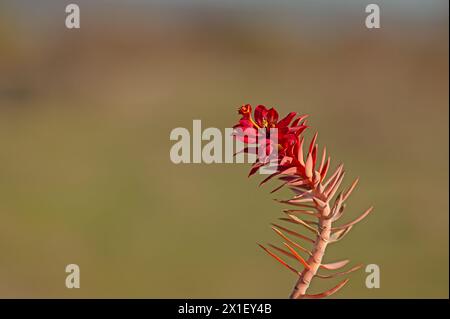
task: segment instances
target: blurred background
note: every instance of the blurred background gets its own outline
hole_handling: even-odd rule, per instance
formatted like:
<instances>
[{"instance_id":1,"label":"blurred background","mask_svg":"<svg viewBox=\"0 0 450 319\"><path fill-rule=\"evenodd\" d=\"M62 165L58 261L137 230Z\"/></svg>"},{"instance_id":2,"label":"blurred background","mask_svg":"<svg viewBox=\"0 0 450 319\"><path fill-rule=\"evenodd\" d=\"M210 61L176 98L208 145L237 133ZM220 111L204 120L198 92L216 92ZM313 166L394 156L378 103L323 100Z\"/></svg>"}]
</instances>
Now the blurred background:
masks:
<instances>
[{"instance_id":1,"label":"blurred background","mask_svg":"<svg viewBox=\"0 0 450 319\"><path fill-rule=\"evenodd\" d=\"M282 215L282 206L271 199L288 197L289 193L269 194L275 183L258 189L259 176L247 179L249 164L173 164L169 157L171 129L178 127L192 128L192 119L201 119L203 127L229 128L238 121L236 110L243 102L277 107L282 114L292 111L310 114L310 135L319 130L319 145L326 145L335 165L345 162L347 186L358 175L362 181L350 200L344 221L352 220L372 204L376 211L352 230L340 243L328 247L325 262L349 258L353 263L378 264L381 270L381 288L366 289L364 270L350 275L350 283L333 298L449 298L448 104L448 1L377 1L381 9L381 29L365 29L365 1L193 1L75 1L81 8L81 29L65 29L66 1L0 0L0 297L11 297L236 298L287 298L296 279L256 246L256 242L280 242L268 225ZM81 267L81 290L65 288L65 265L76 262ZM314 280L310 293L318 293L335 285L339 280Z\"/></svg>"}]
</instances>

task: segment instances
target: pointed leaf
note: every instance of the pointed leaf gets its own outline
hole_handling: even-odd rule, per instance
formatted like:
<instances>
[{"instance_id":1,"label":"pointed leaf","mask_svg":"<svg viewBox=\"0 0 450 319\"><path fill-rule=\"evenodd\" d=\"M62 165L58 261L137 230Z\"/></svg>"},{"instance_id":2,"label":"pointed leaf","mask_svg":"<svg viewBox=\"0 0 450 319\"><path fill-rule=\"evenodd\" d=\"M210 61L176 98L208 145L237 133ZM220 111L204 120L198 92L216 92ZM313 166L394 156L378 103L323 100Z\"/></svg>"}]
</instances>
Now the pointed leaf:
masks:
<instances>
[{"instance_id":1,"label":"pointed leaf","mask_svg":"<svg viewBox=\"0 0 450 319\"><path fill-rule=\"evenodd\" d=\"M312 153L313 148L316 142L317 136L318 136L318 132L316 132L313 137L310 144L309 149L309 153Z\"/></svg>"},{"instance_id":2,"label":"pointed leaf","mask_svg":"<svg viewBox=\"0 0 450 319\"><path fill-rule=\"evenodd\" d=\"M256 162L258 163L253 164L249 173L248 176L249 177L253 175L258 171L260 167L264 166L265 164L260 162Z\"/></svg>"},{"instance_id":3,"label":"pointed leaf","mask_svg":"<svg viewBox=\"0 0 450 319\"><path fill-rule=\"evenodd\" d=\"M326 208L327 203L316 197L314 197L312 198L315 203L319 208L320 209L324 208L325 206Z\"/></svg>"},{"instance_id":4,"label":"pointed leaf","mask_svg":"<svg viewBox=\"0 0 450 319\"><path fill-rule=\"evenodd\" d=\"M297 155L299 161L302 166L305 166L303 151L303 148L304 138L302 137L299 144L298 155L298 157Z\"/></svg>"},{"instance_id":5,"label":"pointed leaf","mask_svg":"<svg viewBox=\"0 0 450 319\"><path fill-rule=\"evenodd\" d=\"M304 295L305 298L319 299L322 298L329 296L335 293L343 287L349 280L350 279L346 279L344 280L334 287L324 292L319 294L309 295Z\"/></svg>"},{"instance_id":6,"label":"pointed leaf","mask_svg":"<svg viewBox=\"0 0 450 319\"><path fill-rule=\"evenodd\" d=\"M327 218L328 219L333 219L333 221L335 217L340 210L341 206L343 202L342 197L343 199L343 196L341 192L336 198L334 202L333 206L329 215Z\"/></svg>"},{"instance_id":7,"label":"pointed leaf","mask_svg":"<svg viewBox=\"0 0 450 319\"><path fill-rule=\"evenodd\" d=\"M343 267L349 263L349 260L341 260L343 261L333 262L334 263L321 264L320 267L321 268L329 270L335 270L339 269Z\"/></svg>"},{"instance_id":8,"label":"pointed leaf","mask_svg":"<svg viewBox=\"0 0 450 319\"><path fill-rule=\"evenodd\" d=\"M314 233L318 235L320 235L320 234L317 229L316 229L308 224L307 223L296 216L291 214L287 214L292 221L303 226Z\"/></svg>"},{"instance_id":9,"label":"pointed leaf","mask_svg":"<svg viewBox=\"0 0 450 319\"><path fill-rule=\"evenodd\" d=\"M283 249L275 245L268 243L267 245L271 247L281 253L285 255L286 256L287 256L296 260L296 257L291 253L290 252Z\"/></svg>"},{"instance_id":10,"label":"pointed leaf","mask_svg":"<svg viewBox=\"0 0 450 319\"><path fill-rule=\"evenodd\" d=\"M347 204L343 203L342 204L339 210L337 210L337 212L334 216L332 220L333 221L335 221L342 217L343 213L345 209L346 205Z\"/></svg>"},{"instance_id":11,"label":"pointed leaf","mask_svg":"<svg viewBox=\"0 0 450 319\"><path fill-rule=\"evenodd\" d=\"M315 206L302 203L295 203L285 200L273 199L276 201L280 203L287 204L298 207L313 208L313 209L317 208Z\"/></svg>"},{"instance_id":12,"label":"pointed leaf","mask_svg":"<svg viewBox=\"0 0 450 319\"><path fill-rule=\"evenodd\" d=\"M266 178L261 182L260 182L259 186L261 186L267 182L274 177L280 174L280 172L276 172L274 173L273 173Z\"/></svg>"},{"instance_id":13,"label":"pointed leaf","mask_svg":"<svg viewBox=\"0 0 450 319\"><path fill-rule=\"evenodd\" d=\"M295 112L290 112L289 114L278 122L277 127L285 127L289 125L294 117L295 117L297 113Z\"/></svg>"},{"instance_id":14,"label":"pointed leaf","mask_svg":"<svg viewBox=\"0 0 450 319\"><path fill-rule=\"evenodd\" d=\"M345 224L344 225L332 228L332 230L337 230L346 228L354 225L362 220L373 211L373 206L369 208L368 208L364 213L354 220Z\"/></svg>"},{"instance_id":15,"label":"pointed leaf","mask_svg":"<svg viewBox=\"0 0 450 319\"><path fill-rule=\"evenodd\" d=\"M352 226L349 226L343 229L340 229L331 234L329 243L333 243L336 242L340 240L351 230Z\"/></svg>"},{"instance_id":16,"label":"pointed leaf","mask_svg":"<svg viewBox=\"0 0 450 319\"><path fill-rule=\"evenodd\" d=\"M359 177L355 179L355 180L350 187L344 194L343 201L347 200L348 198L355 188L359 181Z\"/></svg>"},{"instance_id":17,"label":"pointed leaf","mask_svg":"<svg viewBox=\"0 0 450 319\"><path fill-rule=\"evenodd\" d=\"M288 269L297 274L299 273L296 269L289 265L276 255L262 245L258 243L259 246L267 253L272 257L279 262Z\"/></svg>"},{"instance_id":18,"label":"pointed leaf","mask_svg":"<svg viewBox=\"0 0 450 319\"><path fill-rule=\"evenodd\" d=\"M316 274L315 276L322 279L328 279L333 278L344 275L351 273L360 269L363 265L361 264L358 265L353 267L348 270L329 275L322 275Z\"/></svg>"},{"instance_id":19,"label":"pointed leaf","mask_svg":"<svg viewBox=\"0 0 450 319\"><path fill-rule=\"evenodd\" d=\"M277 187L270 192L270 193L274 193L279 190L287 184L289 183L289 181L285 181L287 182L282 183Z\"/></svg>"},{"instance_id":20,"label":"pointed leaf","mask_svg":"<svg viewBox=\"0 0 450 319\"><path fill-rule=\"evenodd\" d=\"M317 187L319 184L321 180L321 177L319 172L314 170L313 173L313 182L314 188L318 188Z\"/></svg>"},{"instance_id":21,"label":"pointed leaf","mask_svg":"<svg viewBox=\"0 0 450 319\"><path fill-rule=\"evenodd\" d=\"M313 175L313 162L312 155L310 152L307 157L307 158L305 166L305 175L310 179Z\"/></svg>"},{"instance_id":22,"label":"pointed leaf","mask_svg":"<svg viewBox=\"0 0 450 319\"><path fill-rule=\"evenodd\" d=\"M312 194L313 190L307 190L303 191L301 190L298 195L294 196L292 199L308 198L312 198Z\"/></svg>"},{"instance_id":23,"label":"pointed leaf","mask_svg":"<svg viewBox=\"0 0 450 319\"><path fill-rule=\"evenodd\" d=\"M326 147L324 147L323 150L322 154L321 163L320 163L318 171L321 172L324 166L326 157Z\"/></svg>"},{"instance_id":24,"label":"pointed leaf","mask_svg":"<svg viewBox=\"0 0 450 319\"><path fill-rule=\"evenodd\" d=\"M294 181L289 182L289 185L293 186L297 186L306 185L310 182L309 181L302 178L300 178Z\"/></svg>"},{"instance_id":25,"label":"pointed leaf","mask_svg":"<svg viewBox=\"0 0 450 319\"><path fill-rule=\"evenodd\" d=\"M288 213L301 214L310 215L312 216L319 217L319 214L316 213L312 211L308 210L295 210L291 209L293 210L284 210L282 211Z\"/></svg>"},{"instance_id":26,"label":"pointed leaf","mask_svg":"<svg viewBox=\"0 0 450 319\"><path fill-rule=\"evenodd\" d=\"M313 162L313 166L314 168L317 160L317 156L318 144L316 144L313 149L311 153L312 155Z\"/></svg>"},{"instance_id":27,"label":"pointed leaf","mask_svg":"<svg viewBox=\"0 0 450 319\"><path fill-rule=\"evenodd\" d=\"M323 181L325 178L327 174L331 160L331 159L329 156L328 158L322 169L320 173L321 177L321 181Z\"/></svg>"},{"instance_id":28,"label":"pointed leaf","mask_svg":"<svg viewBox=\"0 0 450 319\"><path fill-rule=\"evenodd\" d=\"M326 196L328 200L332 199L336 192L339 188L344 178L345 174L345 173L343 170L339 178L334 182L332 186L330 184L330 187L326 190L325 191L325 196Z\"/></svg>"},{"instance_id":29,"label":"pointed leaf","mask_svg":"<svg viewBox=\"0 0 450 319\"><path fill-rule=\"evenodd\" d=\"M271 227L275 232L276 233L285 240L302 251L307 253L307 254L311 256L312 254L309 250L303 247L297 243L293 241L285 235L278 229L275 227Z\"/></svg>"},{"instance_id":30,"label":"pointed leaf","mask_svg":"<svg viewBox=\"0 0 450 319\"><path fill-rule=\"evenodd\" d=\"M286 181L291 181L298 180L299 178L298 176L286 175L285 176L281 176L280 175L279 180Z\"/></svg>"},{"instance_id":31,"label":"pointed leaf","mask_svg":"<svg viewBox=\"0 0 450 319\"><path fill-rule=\"evenodd\" d=\"M283 244L285 245L296 258L305 268L310 269L311 269L311 267L296 251L288 244L284 242Z\"/></svg>"},{"instance_id":32,"label":"pointed leaf","mask_svg":"<svg viewBox=\"0 0 450 319\"><path fill-rule=\"evenodd\" d=\"M308 237L291 230L274 223L270 224L286 232L287 233L302 239L312 243L316 242L314 240Z\"/></svg>"},{"instance_id":33,"label":"pointed leaf","mask_svg":"<svg viewBox=\"0 0 450 319\"><path fill-rule=\"evenodd\" d=\"M311 203L313 202L313 198L296 198L294 199L289 200L286 202L293 203Z\"/></svg>"},{"instance_id":34,"label":"pointed leaf","mask_svg":"<svg viewBox=\"0 0 450 319\"><path fill-rule=\"evenodd\" d=\"M298 118L292 122L293 123L290 125L294 127L299 125L298 124L309 116L310 115L304 114L306 115L302 115Z\"/></svg>"},{"instance_id":35,"label":"pointed leaf","mask_svg":"<svg viewBox=\"0 0 450 319\"><path fill-rule=\"evenodd\" d=\"M332 175L327 181L327 182L324 183L324 186L327 187L328 185L329 184L334 181L341 172L343 168L343 164L340 164L337 168L335 172Z\"/></svg>"}]
</instances>

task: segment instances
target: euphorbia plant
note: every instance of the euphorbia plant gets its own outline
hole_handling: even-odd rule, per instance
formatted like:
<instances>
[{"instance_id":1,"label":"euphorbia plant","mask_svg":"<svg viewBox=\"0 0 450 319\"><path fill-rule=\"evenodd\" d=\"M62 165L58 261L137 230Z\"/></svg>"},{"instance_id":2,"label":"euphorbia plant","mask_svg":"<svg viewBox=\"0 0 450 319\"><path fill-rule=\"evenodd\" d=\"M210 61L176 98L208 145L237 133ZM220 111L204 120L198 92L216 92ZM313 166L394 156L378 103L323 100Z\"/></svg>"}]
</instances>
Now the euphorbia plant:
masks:
<instances>
[{"instance_id":1,"label":"euphorbia plant","mask_svg":"<svg viewBox=\"0 0 450 319\"><path fill-rule=\"evenodd\" d=\"M274 108L268 109L262 105L256 106L253 119L251 106L247 104L241 107L238 112L242 116L235 128L235 136L246 143L254 143L258 146L265 145L266 149L263 157L259 156L251 168L249 176L253 175L262 168L269 166L275 168L273 173L262 181L261 185L275 177L282 181L281 185L274 189L272 193L286 186L290 188L295 194L291 199L276 201L296 207L284 210L286 217L279 219L303 228L312 236L306 235L277 224L272 224L272 228L284 241L282 247L270 244L270 248L260 245L263 250L288 269L296 274L298 278L290 297L294 299L303 298L320 298L328 296L336 292L347 283L347 278L334 287L324 292L317 294L306 294L311 282L315 277L327 279L348 274L359 269L363 265L358 265L331 275L318 274L321 269L330 270L337 270L346 266L350 261L346 260L330 263L324 263L323 259L327 246L342 239L351 229L354 225L363 219L372 211L372 206L355 220L338 226L333 225L342 216L346 205L346 201L358 183L358 178L345 190L337 193L345 175L342 163L331 175L327 177L330 165L330 158L326 154L326 150L324 146L319 160L319 147L316 142L317 132L304 152L305 139L302 134L307 127L306 119L307 115L296 117L298 113L292 112L279 121L278 113ZM261 135L261 129L276 129L276 142L267 134ZM284 256L294 259L303 268L298 270L285 261ZM309 249L295 241L294 238L307 242L311 247ZM251 153L252 147L245 147L244 152ZM307 216L315 218L315 220L303 219ZM273 152L276 156L270 156Z\"/></svg>"}]
</instances>

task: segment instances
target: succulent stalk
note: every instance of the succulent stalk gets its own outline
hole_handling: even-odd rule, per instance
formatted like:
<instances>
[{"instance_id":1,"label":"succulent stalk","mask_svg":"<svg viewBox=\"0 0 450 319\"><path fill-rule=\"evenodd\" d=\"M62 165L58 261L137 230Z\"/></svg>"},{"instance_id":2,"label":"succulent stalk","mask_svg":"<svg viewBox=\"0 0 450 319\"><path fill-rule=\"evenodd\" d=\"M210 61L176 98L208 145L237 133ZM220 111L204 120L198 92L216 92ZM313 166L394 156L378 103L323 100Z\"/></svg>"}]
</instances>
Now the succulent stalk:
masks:
<instances>
[{"instance_id":1,"label":"succulent stalk","mask_svg":"<svg viewBox=\"0 0 450 319\"><path fill-rule=\"evenodd\" d=\"M306 262L309 266L309 268L305 268L300 274L296 284L290 296L291 299L296 299L306 295L306 292L313 278L316 274L321 264L331 233L331 220L326 218L330 212L330 208L327 202L324 208L316 204L316 208L320 215L318 227L319 230L314 243L314 247L311 255ZM317 193L316 196L323 198L323 194Z\"/></svg>"},{"instance_id":2,"label":"succulent stalk","mask_svg":"<svg viewBox=\"0 0 450 319\"><path fill-rule=\"evenodd\" d=\"M296 283L290 295L291 299L312 298L322 298L332 295L343 287L349 279L344 280L334 287L324 292L317 294L308 294L307 291L313 279L318 278L327 279L345 275L360 269L363 265L358 265L346 270L330 275L319 274L320 269L331 270L338 270L346 266L350 262L346 260L330 263L323 263L324 256L327 246L342 239L351 229L354 225L363 219L372 211L373 207L368 208L364 213L354 220L339 226L334 226L333 223L342 217L346 205L346 201L355 188L358 182L358 178L351 184L349 188L335 196L341 186L345 173L343 165L339 165L331 176L327 178L331 158L326 156L326 148L323 148L320 163L318 159L319 147L317 143L317 132L312 139L307 152L303 152L304 137L300 135L307 127L305 114L294 120L296 113L292 112L278 122L278 113L274 108L268 109L261 105L255 108L255 120L251 115L251 106L247 104L241 107L238 112L243 116L235 127L245 131L245 136L237 133L236 137L247 143L252 141L264 146L269 156L274 148L267 136L258 136L258 131L262 128L277 128L277 154L275 159L268 156L255 162L250 171L249 176L253 175L264 166L275 163L276 171L261 182L261 186L276 176L283 183L272 191L272 194L287 185L296 195L288 200L277 200L278 202L294 206L297 208L283 210L287 217L280 218L280 220L296 225L313 234L312 238L296 231L277 224L272 224L273 231L283 239L283 248L269 243L270 249L260 244L261 248L282 265L298 276ZM298 270L289 264L272 251L277 252L296 261L304 269ZM313 245L311 251L295 241L294 237ZM305 219L312 216L315 220Z\"/></svg>"}]
</instances>

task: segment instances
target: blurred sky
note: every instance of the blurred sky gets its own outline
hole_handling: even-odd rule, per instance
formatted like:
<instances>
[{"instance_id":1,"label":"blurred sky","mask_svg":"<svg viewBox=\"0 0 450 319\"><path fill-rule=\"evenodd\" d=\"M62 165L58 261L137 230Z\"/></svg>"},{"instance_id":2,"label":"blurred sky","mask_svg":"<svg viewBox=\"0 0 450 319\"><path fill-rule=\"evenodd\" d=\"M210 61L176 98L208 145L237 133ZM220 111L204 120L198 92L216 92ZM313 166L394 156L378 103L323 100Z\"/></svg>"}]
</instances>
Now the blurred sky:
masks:
<instances>
[{"instance_id":1,"label":"blurred sky","mask_svg":"<svg viewBox=\"0 0 450 319\"><path fill-rule=\"evenodd\" d=\"M172 8L178 10L205 8L221 10L229 9L238 11L246 9L250 19L252 13L263 10L284 9L304 12L308 16L324 24L333 23L337 20L345 21L345 16L349 15L358 14L370 3L375 3L379 5L383 16L394 16L398 18L419 20L438 19L446 19L448 12L448 1L442 0L431 0L427 1L415 0L382 0L373 2L361 0L342 0L338 1L320 0L311 1L305 0L280 0L276 1L266 0L147 0L131 0L126 2L118 0L102 0L92 1L88 0L68 1L46 0L35 1L21 0L3 0L1 4L4 8L13 8L21 13L31 16L37 13L41 15L51 15L58 11L60 7L74 2L82 7L105 9L109 6L119 6L125 10L150 10L156 7ZM320 17L328 19L318 19Z\"/></svg>"}]
</instances>

